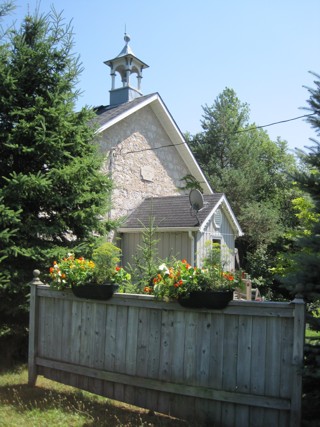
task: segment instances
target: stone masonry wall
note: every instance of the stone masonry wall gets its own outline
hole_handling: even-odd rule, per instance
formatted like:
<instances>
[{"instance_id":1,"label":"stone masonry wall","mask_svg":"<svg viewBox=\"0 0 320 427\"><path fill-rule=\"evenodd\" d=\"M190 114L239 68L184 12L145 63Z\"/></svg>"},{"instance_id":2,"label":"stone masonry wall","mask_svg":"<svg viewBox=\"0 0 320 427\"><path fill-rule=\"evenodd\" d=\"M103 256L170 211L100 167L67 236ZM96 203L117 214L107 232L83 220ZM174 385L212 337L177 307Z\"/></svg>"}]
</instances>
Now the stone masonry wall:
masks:
<instances>
[{"instance_id":1,"label":"stone masonry wall","mask_svg":"<svg viewBox=\"0 0 320 427\"><path fill-rule=\"evenodd\" d=\"M165 147L172 144L168 136L150 107L149 106L138 111L105 131L100 137L100 144L102 152L107 156L104 165L104 171L110 174L114 184L112 203L111 218L113 219L128 215L147 197L172 196L187 193L179 188L185 184L181 179L189 173L186 166L175 147Z\"/></svg>"}]
</instances>

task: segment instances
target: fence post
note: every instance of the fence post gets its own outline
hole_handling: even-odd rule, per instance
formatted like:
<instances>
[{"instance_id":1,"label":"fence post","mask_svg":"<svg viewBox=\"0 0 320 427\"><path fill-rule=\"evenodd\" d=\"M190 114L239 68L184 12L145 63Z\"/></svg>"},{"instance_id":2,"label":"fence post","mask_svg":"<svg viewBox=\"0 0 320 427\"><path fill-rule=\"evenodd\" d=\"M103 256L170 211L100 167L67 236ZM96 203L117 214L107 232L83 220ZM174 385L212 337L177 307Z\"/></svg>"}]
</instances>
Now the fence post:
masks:
<instances>
[{"instance_id":1,"label":"fence post","mask_svg":"<svg viewBox=\"0 0 320 427\"><path fill-rule=\"evenodd\" d=\"M301 411L302 389L302 375L304 356L305 328L305 304L302 295L297 294L292 302L295 306L294 313L293 347L292 364L295 369L292 385L291 413L290 426L293 427L300 427L301 421Z\"/></svg>"},{"instance_id":2,"label":"fence post","mask_svg":"<svg viewBox=\"0 0 320 427\"><path fill-rule=\"evenodd\" d=\"M37 370L35 360L37 352L38 322L38 306L37 289L37 285L42 285L43 283L39 280L40 270L34 270L33 273L34 279L29 283L30 287L30 295L29 318L29 336L28 359L28 385L34 386L36 382L37 376Z\"/></svg>"}]
</instances>

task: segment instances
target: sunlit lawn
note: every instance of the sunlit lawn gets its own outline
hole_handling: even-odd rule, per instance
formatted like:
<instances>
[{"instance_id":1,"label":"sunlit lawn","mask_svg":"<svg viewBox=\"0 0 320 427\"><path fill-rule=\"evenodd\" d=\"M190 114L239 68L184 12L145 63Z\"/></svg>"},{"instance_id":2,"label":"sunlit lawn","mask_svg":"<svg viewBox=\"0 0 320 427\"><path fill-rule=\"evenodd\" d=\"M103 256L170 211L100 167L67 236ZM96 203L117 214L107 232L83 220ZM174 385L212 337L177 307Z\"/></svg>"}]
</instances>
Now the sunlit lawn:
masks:
<instances>
[{"instance_id":1,"label":"sunlit lawn","mask_svg":"<svg viewBox=\"0 0 320 427\"><path fill-rule=\"evenodd\" d=\"M186 422L132 406L120 403L51 381L39 376L35 388L27 385L27 370L25 365L14 370L0 373L0 427L16 427L75 426L98 426L106 426L110 427L117 426L155 426L172 427L189 426Z\"/></svg>"}]
</instances>

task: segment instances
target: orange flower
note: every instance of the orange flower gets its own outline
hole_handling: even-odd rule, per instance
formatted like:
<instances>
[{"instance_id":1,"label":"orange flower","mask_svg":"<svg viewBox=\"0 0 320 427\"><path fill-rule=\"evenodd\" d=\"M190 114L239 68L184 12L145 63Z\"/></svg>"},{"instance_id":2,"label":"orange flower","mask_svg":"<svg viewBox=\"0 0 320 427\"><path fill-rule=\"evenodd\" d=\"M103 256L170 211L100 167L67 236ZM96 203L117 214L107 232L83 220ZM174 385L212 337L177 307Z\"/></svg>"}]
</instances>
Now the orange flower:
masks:
<instances>
[{"instance_id":1,"label":"orange flower","mask_svg":"<svg viewBox=\"0 0 320 427\"><path fill-rule=\"evenodd\" d=\"M121 267L117 266L116 265L115 269L117 272L121 270Z\"/></svg>"},{"instance_id":2,"label":"orange flower","mask_svg":"<svg viewBox=\"0 0 320 427\"><path fill-rule=\"evenodd\" d=\"M149 293L153 292L152 291L152 288L151 288L147 286L144 288L144 292Z\"/></svg>"},{"instance_id":3,"label":"orange flower","mask_svg":"<svg viewBox=\"0 0 320 427\"><path fill-rule=\"evenodd\" d=\"M183 285L183 281L181 280L179 281L174 284L175 289L176 288L180 286Z\"/></svg>"}]
</instances>

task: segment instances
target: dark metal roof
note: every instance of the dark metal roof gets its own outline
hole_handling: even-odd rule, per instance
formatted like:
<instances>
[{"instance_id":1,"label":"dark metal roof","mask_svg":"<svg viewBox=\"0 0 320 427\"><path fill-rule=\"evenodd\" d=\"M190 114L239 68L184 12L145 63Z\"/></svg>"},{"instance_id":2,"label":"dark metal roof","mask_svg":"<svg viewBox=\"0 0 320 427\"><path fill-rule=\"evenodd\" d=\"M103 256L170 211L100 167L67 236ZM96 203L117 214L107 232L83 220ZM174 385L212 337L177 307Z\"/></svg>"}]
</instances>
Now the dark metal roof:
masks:
<instances>
[{"instance_id":1,"label":"dark metal roof","mask_svg":"<svg viewBox=\"0 0 320 427\"><path fill-rule=\"evenodd\" d=\"M95 122L100 126L104 125L111 120L124 113L143 102L147 99L154 96L155 93L147 95L136 98L132 101L121 104L114 106L99 106L94 109L96 114Z\"/></svg>"},{"instance_id":2,"label":"dark metal roof","mask_svg":"<svg viewBox=\"0 0 320 427\"><path fill-rule=\"evenodd\" d=\"M186 196L173 196L149 198L145 199L131 214L127 219L120 229L140 229L146 227L150 224L150 218L154 218L154 226L158 228L183 228L200 227L223 196L223 193L215 193L215 194L203 196L204 202L204 207L198 212L197 216L192 213L188 195Z\"/></svg>"}]
</instances>

